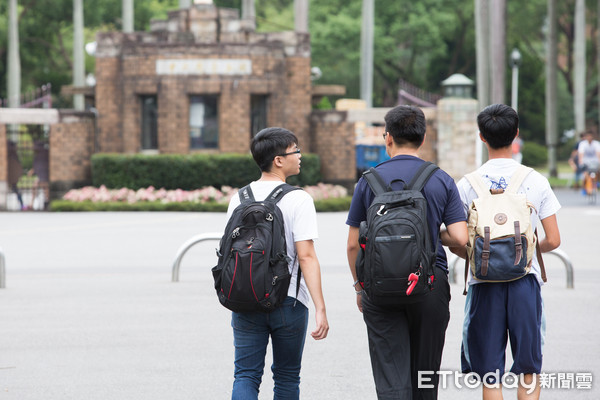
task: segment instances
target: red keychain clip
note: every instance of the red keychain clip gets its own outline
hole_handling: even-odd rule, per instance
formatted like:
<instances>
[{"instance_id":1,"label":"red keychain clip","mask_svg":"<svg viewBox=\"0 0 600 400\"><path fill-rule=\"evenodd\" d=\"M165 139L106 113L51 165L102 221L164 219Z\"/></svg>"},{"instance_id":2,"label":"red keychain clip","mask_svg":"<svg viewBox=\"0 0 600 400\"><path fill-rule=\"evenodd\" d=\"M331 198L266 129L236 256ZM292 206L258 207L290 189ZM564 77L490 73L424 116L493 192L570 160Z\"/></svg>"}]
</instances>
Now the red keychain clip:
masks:
<instances>
[{"instance_id":1,"label":"red keychain clip","mask_svg":"<svg viewBox=\"0 0 600 400\"><path fill-rule=\"evenodd\" d=\"M408 278L408 287L406 291L406 295L409 296L410 296L419 279L419 275L415 274L416 273L411 273Z\"/></svg>"}]
</instances>

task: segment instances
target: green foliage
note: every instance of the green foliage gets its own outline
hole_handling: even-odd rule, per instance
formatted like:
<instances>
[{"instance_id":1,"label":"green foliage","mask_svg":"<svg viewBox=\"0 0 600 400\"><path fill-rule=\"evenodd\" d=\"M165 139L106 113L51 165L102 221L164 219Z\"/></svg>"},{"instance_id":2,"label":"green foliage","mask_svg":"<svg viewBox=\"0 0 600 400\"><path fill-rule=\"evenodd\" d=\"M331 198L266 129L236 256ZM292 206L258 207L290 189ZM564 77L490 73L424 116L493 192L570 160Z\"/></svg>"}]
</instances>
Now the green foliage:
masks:
<instances>
[{"instance_id":1,"label":"green foliage","mask_svg":"<svg viewBox=\"0 0 600 400\"><path fill-rule=\"evenodd\" d=\"M313 109L324 110L330 110L334 108L331 103L328 97L326 96L324 96L313 108Z\"/></svg>"},{"instance_id":2,"label":"green foliage","mask_svg":"<svg viewBox=\"0 0 600 400\"><path fill-rule=\"evenodd\" d=\"M94 154L92 158L92 185L98 187L103 185L109 188L120 188L124 187L136 190L152 186L156 188L192 190L208 186L219 188L223 186L241 187L260 177L260 171L249 154L198 154L186 155L166 154L162 155L124 154ZM320 162L319 157L313 154L303 154L301 173L288 179L288 183L300 186L313 185L320 181Z\"/></svg>"},{"instance_id":3,"label":"green foliage","mask_svg":"<svg viewBox=\"0 0 600 400\"><path fill-rule=\"evenodd\" d=\"M522 163L527 166L534 167L545 165L547 162L547 148L544 146L534 142L525 141L522 148L522 152L523 156Z\"/></svg>"},{"instance_id":4,"label":"green foliage","mask_svg":"<svg viewBox=\"0 0 600 400\"><path fill-rule=\"evenodd\" d=\"M375 8L374 88L373 97L375 106L392 106L397 100L398 79L402 79L431 92L440 92L440 82L457 71L475 80L474 0L377 0ZM72 82L73 0L19 0L18 12L23 93L50 81L55 98L61 87ZM346 97L359 98L360 69L361 0L312 0L310 4L309 28L311 37L312 65L320 67L324 74L317 84L333 84L346 86ZM547 0L530 0L525 2L507 2L507 57L513 47L519 48L523 57L520 69L519 104L522 138L540 143L545 143L545 79L544 74L545 52L543 27L547 11ZM84 1L85 42L93 41L97 31L120 30L122 0ZM293 0L256 0L257 28L260 32L290 30L294 27ZM573 110L571 93L573 85L572 62L560 63L558 103L559 132L573 127ZM151 18L167 18L169 11L177 9L179 0L146 0L134 2L134 30L148 31ZM558 2L560 58L572 60L572 31L574 0ZM6 97L7 22L0 27L0 97ZM587 117L591 122L597 115L597 76L588 73ZM597 48L595 35L591 33L588 37L588 71L593 69ZM595 2L587 2L588 28L593 30L598 11ZM242 0L214 0L219 7L239 8ZM71 97L53 99L56 107L70 107ZM510 97L511 69L506 70L506 102ZM94 72L94 58L86 54L86 73ZM8 2L0 2L0 17L6 20ZM332 104L337 98L330 98Z\"/></svg>"},{"instance_id":5,"label":"green foliage","mask_svg":"<svg viewBox=\"0 0 600 400\"><path fill-rule=\"evenodd\" d=\"M228 205L214 202L208 203L193 203L189 202L173 203L149 202L139 202L131 204L122 202L94 203L90 201L80 202L76 202L65 200L55 200L50 203L50 210L57 212L83 212L116 211L142 211L146 212L151 211L162 211L207 212L226 212ZM351 196L343 198L338 198L315 201L315 207L318 212L333 212L346 211L350 208Z\"/></svg>"},{"instance_id":6,"label":"green foliage","mask_svg":"<svg viewBox=\"0 0 600 400\"><path fill-rule=\"evenodd\" d=\"M315 201L315 207L318 212L332 212L345 211L349 210L352 198L351 196L347 196L342 198L334 198Z\"/></svg>"},{"instance_id":7,"label":"green foliage","mask_svg":"<svg viewBox=\"0 0 600 400\"><path fill-rule=\"evenodd\" d=\"M205 212L226 212L228 205L214 202L212 203L200 203L182 202L178 203L144 202L140 202L131 204L120 202L94 203L90 201L80 202L76 202L65 200L55 200L50 203L50 210L61 212L84 212L113 211L138 211L142 212L155 211L175 211L196 212L200 211Z\"/></svg>"}]
</instances>

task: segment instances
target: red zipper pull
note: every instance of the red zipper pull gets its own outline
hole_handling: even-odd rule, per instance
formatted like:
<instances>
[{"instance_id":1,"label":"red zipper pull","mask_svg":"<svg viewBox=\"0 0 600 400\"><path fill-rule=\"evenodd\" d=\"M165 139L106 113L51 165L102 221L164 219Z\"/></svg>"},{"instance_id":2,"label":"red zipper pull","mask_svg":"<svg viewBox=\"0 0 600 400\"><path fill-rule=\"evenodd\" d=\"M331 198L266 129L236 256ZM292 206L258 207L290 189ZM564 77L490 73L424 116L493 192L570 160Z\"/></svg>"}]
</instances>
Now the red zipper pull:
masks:
<instances>
[{"instance_id":1,"label":"red zipper pull","mask_svg":"<svg viewBox=\"0 0 600 400\"><path fill-rule=\"evenodd\" d=\"M408 278L408 287L406 291L406 295L409 296L410 296L416 285L418 281L419 277L417 274L413 273L411 273Z\"/></svg>"}]
</instances>

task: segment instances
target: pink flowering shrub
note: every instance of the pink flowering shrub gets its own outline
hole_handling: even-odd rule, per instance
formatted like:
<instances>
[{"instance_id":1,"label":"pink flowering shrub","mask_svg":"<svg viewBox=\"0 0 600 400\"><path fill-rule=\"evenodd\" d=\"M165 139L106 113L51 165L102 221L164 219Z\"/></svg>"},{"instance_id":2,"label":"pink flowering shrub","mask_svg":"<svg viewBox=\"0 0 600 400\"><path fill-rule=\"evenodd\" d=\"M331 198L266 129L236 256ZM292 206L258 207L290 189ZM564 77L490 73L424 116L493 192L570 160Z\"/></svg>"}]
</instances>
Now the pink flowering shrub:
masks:
<instances>
[{"instance_id":1,"label":"pink flowering shrub","mask_svg":"<svg viewBox=\"0 0 600 400\"><path fill-rule=\"evenodd\" d=\"M98 188L89 186L78 189L73 189L69 191L63 196L63 200L75 202L81 202L90 201L94 203L100 203L119 202L132 204L142 202L181 203L185 202L196 203L205 203L214 202L222 204L228 204L231 197L237 194L238 189L226 186L219 190L213 187L206 187L196 190L186 191L179 189L173 190L157 189L151 186L145 189L141 188L136 191L128 188L114 189L108 189L103 185ZM304 187L303 189L312 196L314 200L319 200L344 197L348 195L347 191L343 186L319 183L318 185Z\"/></svg>"}]
</instances>

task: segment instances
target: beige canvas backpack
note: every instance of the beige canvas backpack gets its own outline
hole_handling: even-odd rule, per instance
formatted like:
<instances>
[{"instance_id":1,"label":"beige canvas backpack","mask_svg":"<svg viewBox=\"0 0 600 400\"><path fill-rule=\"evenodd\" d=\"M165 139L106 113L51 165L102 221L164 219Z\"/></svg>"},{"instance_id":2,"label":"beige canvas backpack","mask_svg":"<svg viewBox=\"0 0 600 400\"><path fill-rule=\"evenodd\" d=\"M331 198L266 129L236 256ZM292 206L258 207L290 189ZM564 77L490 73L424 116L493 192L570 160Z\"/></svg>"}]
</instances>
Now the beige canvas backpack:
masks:
<instances>
[{"instance_id":1,"label":"beige canvas backpack","mask_svg":"<svg viewBox=\"0 0 600 400\"><path fill-rule=\"evenodd\" d=\"M489 190L481 176L476 172L469 173L465 177L479 196L471 202L468 213L468 227L469 239L467 245L467 261L465 267L465 281L467 276L467 265L470 265L470 270L474 279L484 282L506 282L521 278L529 273L534 252L536 246L543 280L546 281L546 277L536 232L532 226L530 216L534 206L527 200L526 195L517 193L520 186L532 169L524 166L519 166L511 178L506 190L501 189Z\"/></svg>"}]
</instances>

